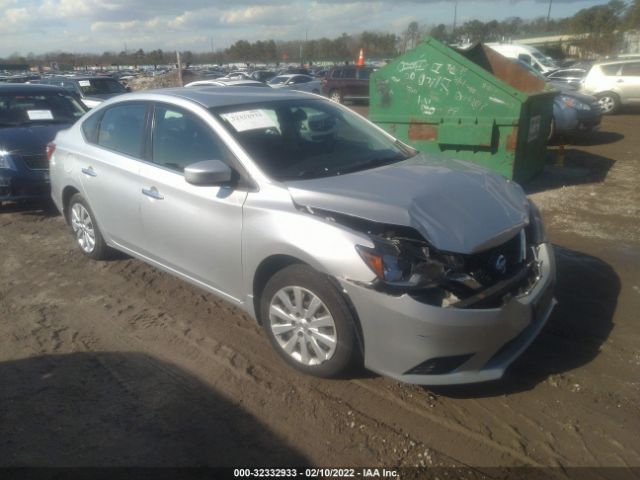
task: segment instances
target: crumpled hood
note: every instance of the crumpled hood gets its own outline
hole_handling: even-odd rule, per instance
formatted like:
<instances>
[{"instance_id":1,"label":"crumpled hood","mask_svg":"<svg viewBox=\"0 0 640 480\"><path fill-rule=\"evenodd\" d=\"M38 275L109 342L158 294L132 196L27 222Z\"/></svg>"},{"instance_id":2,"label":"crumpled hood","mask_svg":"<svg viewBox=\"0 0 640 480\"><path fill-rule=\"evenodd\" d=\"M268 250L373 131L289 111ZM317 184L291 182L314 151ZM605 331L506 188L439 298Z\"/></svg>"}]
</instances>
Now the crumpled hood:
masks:
<instances>
[{"instance_id":1,"label":"crumpled hood","mask_svg":"<svg viewBox=\"0 0 640 480\"><path fill-rule=\"evenodd\" d=\"M58 131L69 128L72 124L44 124L34 124L27 126L6 127L0 128L0 149L27 155L40 154L45 152L46 146L49 142L53 141Z\"/></svg>"},{"instance_id":2,"label":"crumpled hood","mask_svg":"<svg viewBox=\"0 0 640 480\"><path fill-rule=\"evenodd\" d=\"M414 158L392 165L344 175L317 179L285 182L293 199L297 204L362 218L376 222L413 227L422 234L427 241L437 249L464 254L474 253L499 245L514 236L529 220L528 200L519 185L483 168L459 160L436 158L420 154Z\"/></svg>"}]
</instances>

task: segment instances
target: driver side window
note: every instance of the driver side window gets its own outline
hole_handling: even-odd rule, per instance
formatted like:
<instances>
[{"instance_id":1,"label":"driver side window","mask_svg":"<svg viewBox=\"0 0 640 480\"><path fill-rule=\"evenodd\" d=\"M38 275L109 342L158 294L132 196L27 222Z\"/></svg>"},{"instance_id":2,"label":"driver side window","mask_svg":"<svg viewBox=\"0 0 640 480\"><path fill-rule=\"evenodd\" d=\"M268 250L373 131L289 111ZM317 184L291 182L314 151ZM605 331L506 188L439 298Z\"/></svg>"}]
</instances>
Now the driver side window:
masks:
<instances>
[{"instance_id":1,"label":"driver side window","mask_svg":"<svg viewBox=\"0 0 640 480\"><path fill-rule=\"evenodd\" d=\"M194 163L207 160L219 160L228 162L229 155L222 142L204 122L189 112L173 107L157 105L154 112L154 121L152 145L152 160L154 164L183 173L185 167Z\"/></svg>"}]
</instances>

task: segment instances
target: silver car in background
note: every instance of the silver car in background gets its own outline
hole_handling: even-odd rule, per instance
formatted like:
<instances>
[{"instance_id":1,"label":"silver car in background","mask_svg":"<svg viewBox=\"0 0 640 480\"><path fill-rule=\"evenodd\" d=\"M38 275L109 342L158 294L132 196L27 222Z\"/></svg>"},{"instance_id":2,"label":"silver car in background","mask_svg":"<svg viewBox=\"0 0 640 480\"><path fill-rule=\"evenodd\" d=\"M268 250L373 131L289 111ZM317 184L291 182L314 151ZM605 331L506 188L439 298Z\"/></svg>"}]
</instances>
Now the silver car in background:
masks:
<instances>
[{"instance_id":1,"label":"silver car in background","mask_svg":"<svg viewBox=\"0 0 640 480\"><path fill-rule=\"evenodd\" d=\"M367 368L399 380L419 384L451 384L499 379L508 365L533 341L553 310L554 256L544 232L539 213L518 185L480 167L455 160L445 160L420 154L345 107L325 99L298 92L262 89L218 89L193 87L128 94L102 104L68 130L59 133L50 149L52 197L70 224L81 251L93 259L105 258L114 247L211 292L242 308L262 325L275 350L292 366L317 376L336 376L362 358Z\"/></svg>"}]
</instances>

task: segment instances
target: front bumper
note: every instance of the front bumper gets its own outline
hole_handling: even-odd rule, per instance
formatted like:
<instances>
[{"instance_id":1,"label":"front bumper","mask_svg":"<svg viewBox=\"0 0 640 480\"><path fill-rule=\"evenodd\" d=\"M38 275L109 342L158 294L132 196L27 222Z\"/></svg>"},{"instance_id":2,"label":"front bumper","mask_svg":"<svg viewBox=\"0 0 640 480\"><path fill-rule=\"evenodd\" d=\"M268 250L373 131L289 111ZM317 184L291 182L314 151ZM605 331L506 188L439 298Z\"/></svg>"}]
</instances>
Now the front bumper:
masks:
<instances>
[{"instance_id":1,"label":"front bumper","mask_svg":"<svg viewBox=\"0 0 640 480\"><path fill-rule=\"evenodd\" d=\"M422 303L407 295L393 296L344 280L340 281L358 313L362 329L365 365L368 369L404 382L426 385L458 384L480 382L499 379L507 368L530 344L542 329L556 303L552 291L555 280L555 261L552 248L549 244L542 244L536 250L540 261L539 278L528 294L513 298L501 308L475 309L443 308ZM455 368L440 374L415 374L416 367L436 359L443 359L444 365L450 359L464 362Z\"/></svg>"},{"instance_id":2,"label":"front bumper","mask_svg":"<svg viewBox=\"0 0 640 480\"><path fill-rule=\"evenodd\" d=\"M19 201L45 198L50 195L50 191L49 174L48 170L32 170L24 168L17 170L0 169L0 201Z\"/></svg>"}]
</instances>

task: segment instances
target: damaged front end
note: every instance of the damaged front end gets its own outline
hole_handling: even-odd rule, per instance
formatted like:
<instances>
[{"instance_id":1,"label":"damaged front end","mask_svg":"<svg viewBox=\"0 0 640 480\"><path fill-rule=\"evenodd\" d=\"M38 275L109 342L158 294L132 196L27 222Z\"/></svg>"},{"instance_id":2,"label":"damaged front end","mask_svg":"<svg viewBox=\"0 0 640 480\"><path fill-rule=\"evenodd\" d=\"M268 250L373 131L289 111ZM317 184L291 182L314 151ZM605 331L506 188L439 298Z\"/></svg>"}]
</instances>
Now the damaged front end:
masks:
<instances>
[{"instance_id":1,"label":"damaged front end","mask_svg":"<svg viewBox=\"0 0 640 480\"><path fill-rule=\"evenodd\" d=\"M298 207L308 213L367 234L374 246L355 245L360 257L376 276L375 280L365 284L351 280L349 281L392 296L408 295L420 303L445 308L474 309L501 308L513 298L528 294L539 279L541 262L537 255L539 245L546 240L539 213L534 205L530 203L529 222L504 243L477 253L464 254L436 249L413 227L384 224L352 216L309 207Z\"/></svg>"}]
</instances>

